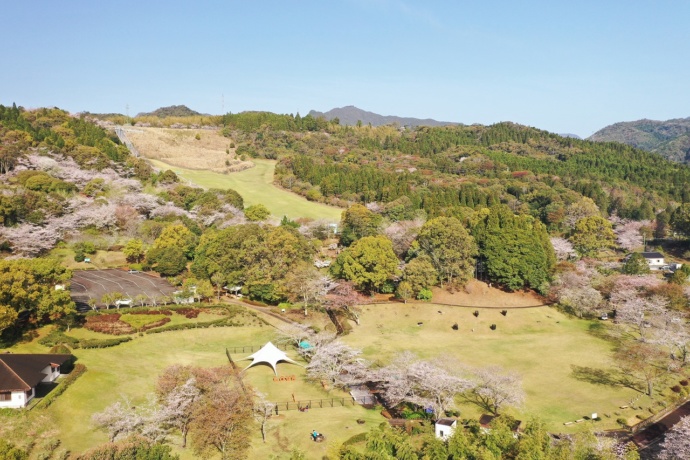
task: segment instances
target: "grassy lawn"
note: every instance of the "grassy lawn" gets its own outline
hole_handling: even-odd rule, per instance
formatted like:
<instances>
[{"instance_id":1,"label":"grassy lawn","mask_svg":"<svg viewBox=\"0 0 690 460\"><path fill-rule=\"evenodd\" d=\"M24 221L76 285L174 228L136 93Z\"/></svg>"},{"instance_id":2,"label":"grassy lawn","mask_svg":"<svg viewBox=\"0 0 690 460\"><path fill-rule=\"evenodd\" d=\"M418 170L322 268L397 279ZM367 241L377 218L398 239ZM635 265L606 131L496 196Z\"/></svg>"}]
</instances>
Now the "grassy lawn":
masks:
<instances>
[{"instance_id":1,"label":"grassy lawn","mask_svg":"<svg viewBox=\"0 0 690 460\"><path fill-rule=\"evenodd\" d=\"M74 350L79 362L86 365L89 370L47 409L30 411L30 417L49 417L61 440L61 447L77 453L107 441L105 433L93 430L90 416L126 396L135 405L144 403L153 393L156 377L167 367L174 364L190 364L209 367L227 365L225 347L262 344L274 339L275 333L271 326L220 327L167 332L156 334L134 335L134 340L111 348L101 349ZM283 402L297 400L306 401L311 400L313 409L307 412L283 411L267 424L267 442L262 444L258 425L254 433L250 458L287 458L294 448L304 451L308 458L320 459L329 449L355 434L366 431L383 419L378 412L366 410L360 406L317 408L315 401L321 399L347 397L345 393L334 390L329 392L317 384L306 382L304 367L286 363L278 365L279 375L295 375L295 381L273 381L274 373L268 366L254 366L246 372L246 381L272 401ZM35 339L13 346L11 352L47 352L46 348L37 344ZM68 334L80 338L106 338L110 336L80 329L74 329ZM313 443L308 436L314 428L327 435L327 443ZM179 449L179 440L172 438L173 448L185 459L195 458L189 449ZM238 361L251 353L232 355L242 368L251 361ZM288 352L291 357L302 362L296 354ZM357 418L367 422L362 425L356 423ZM46 331L41 330L38 335L44 335Z\"/></svg>"},{"instance_id":2,"label":"grassy lawn","mask_svg":"<svg viewBox=\"0 0 690 460\"><path fill-rule=\"evenodd\" d=\"M340 221L342 209L309 201L298 195L277 187L273 183L273 175L276 161L254 159L255 167L243 171L224 174L203 170L187 169L170 165L161 161L148 159L156 168L173 170L178 176L199 186L206 188L234 189L243 197L245 206L261 203L266 206L274 217L280 218L285 215L292 219L303 217L315 219L324 219L335 222Z\"/></svg>"},{"instance_id":3,"label":"grassy lawn","mask_svg":"<svg viewBox=\"0 0 690 460\"><path fill-rule=\"evenodd\" d=\"M372 305L363 307L362 321L344 340L354 347L362 349L366 357L373 361L386 364L400 351L409 350L424 358L451 357L464 365L475 367L497 365L520 374L527 397L525 406L513 414L524 420L534 415L544 420L552 432L576 431L581 425L566 427L562 423L577 420L596 412L603 419L595 425L597 429L616 428L616 411L623 412L620 416L634 418L634 410L621 411L619 407L626 404L640 393L626 387L595 383L595 369L610 369L614 367L611 355L613 344L590 333L590 328L607 327L601 323L570 318L549 307L509 310L505 317L496 309L479 309L479 317L473 317L473 309L440 306L432 304ZM461 403L461 418L477 418L482 411L470 403ZM648 398L642 398L638 404L649 404ZM460 328L456 331L451 328L456 321ZM491 323L497 325L495 332L490 329Z\"/></svg>"},{"instance_id":4,"label":"grassy lawn","mask_svg":"<svg viewBox=\"0 0 690 460\"><path fill-rule=\"evenodd\" d=\"M73 270L101 269L122 267L128 265L126 258L122 252L105 251L99 250L95 254L87 255L91 261L90 263L82 262L76 262L74 259L74 250L66 248L55 248L50 253L51 256L56 258L66 267Z\"/></svg>"}]
</instances>

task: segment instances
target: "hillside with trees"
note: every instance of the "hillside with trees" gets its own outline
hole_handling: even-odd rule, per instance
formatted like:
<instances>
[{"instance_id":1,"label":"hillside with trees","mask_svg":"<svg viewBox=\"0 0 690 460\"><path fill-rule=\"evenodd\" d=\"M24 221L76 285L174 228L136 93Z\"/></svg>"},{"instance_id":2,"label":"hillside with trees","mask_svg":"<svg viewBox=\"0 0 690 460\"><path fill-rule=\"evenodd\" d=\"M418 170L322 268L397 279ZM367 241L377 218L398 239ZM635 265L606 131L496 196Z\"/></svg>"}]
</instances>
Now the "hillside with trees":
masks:
<instances>
[{"instance_id":1,"label":"hillside with trees","mask_svg":"<svg viewBox=\"0 0 690 460\"><path fill-rule=\"evenodd\" d=\"M431 119L421 119L410 117L402 117L389 115L385 116L360 109L354 106L347 106L339 108L335 108L325 112L319 112L312 109L308 115L317 118L324 118L329 121L338 120L341 125L355 126L359 124L375 126L394 124L401 126L417 127L418 126L441 126L450 125L455 123L439 121Z\"/></svg>"},{"instance_id":2,"label":"hillside with trees","mask_svg":"<svg viewBox=\"0 0 690 460\"><path fill-rule=\"evenodd\" d=\"M690 163L690 118L659 121L646 119L629 122L620 122L606 127L598 131L587 139L594 141L607 142L618 142L630 145L634 147L656 153L667 159L678 162Z\"/></svg>"}]
</instances>

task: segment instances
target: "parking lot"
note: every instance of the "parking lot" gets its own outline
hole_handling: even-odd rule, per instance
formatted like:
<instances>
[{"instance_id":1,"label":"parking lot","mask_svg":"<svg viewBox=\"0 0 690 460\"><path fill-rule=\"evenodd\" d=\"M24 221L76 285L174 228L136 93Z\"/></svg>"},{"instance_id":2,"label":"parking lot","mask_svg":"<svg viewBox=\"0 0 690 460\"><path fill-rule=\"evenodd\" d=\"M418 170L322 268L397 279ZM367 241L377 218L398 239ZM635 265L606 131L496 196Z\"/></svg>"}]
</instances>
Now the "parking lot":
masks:
<instances>
[{"instance_id":1,"label":"parking lot","mask_svg":"<svg viewBox=\"0 0 690 460\"><path fill-rule=\"evenodd\" d=\"M99 308L105 307L101 300L104 294L117 292L123 294L125 298L133 299L140 294L147 296L149 305L154 298L159 302L161 298L171 295L177 289L163 279L143 273L130 273L126 270L109 269L105 270L84 270L74 271L71 283L71 296L79 311L90 310L88 303L89 299L95 299Z\"/></svg>"}]
</instances>

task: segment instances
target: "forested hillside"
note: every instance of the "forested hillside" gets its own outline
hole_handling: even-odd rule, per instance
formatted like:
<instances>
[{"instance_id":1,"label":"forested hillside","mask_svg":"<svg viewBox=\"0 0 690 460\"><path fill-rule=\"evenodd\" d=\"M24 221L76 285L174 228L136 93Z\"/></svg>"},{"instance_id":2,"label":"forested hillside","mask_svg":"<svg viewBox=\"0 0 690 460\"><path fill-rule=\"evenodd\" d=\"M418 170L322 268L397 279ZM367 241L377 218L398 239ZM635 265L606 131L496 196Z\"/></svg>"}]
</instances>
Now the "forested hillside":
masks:
<instances>
[{"instance_id":1,"label":"forested hillside","mask_svg":"<svg viewBox=\"0 0 690 460\"><path fill-rule=\"evenodd\" d=\"M655 153L673 161L690 163L690 118L661 121L644 119L639 121L617 123L606 127L589 136L589 140L608 142L614 141L626 144Z\"/></svg>"},{"instance_id":2,"label":"forested hillside","mask_svg":"<svg viewBox=\"0 0 690 460\"><path fill-rule=\"evenodd\" d=\"M385 213L402 212L408 217L418 210L423 210L429 216L458 214L460 208L475 208L500 203L508 204L513 210L537 217L553 231L564 230L564 220L583 198L590 198L605 215L617 214L621 218L649 219L669 204L684 202L690 198L690 168L667 161L659 161L658 155L617 143L595 142L570 138L510 123L482 126L420 127L412 130L389 126L375 127L349 127L308 116L303 118L262 113L245 113L225 117L225 133L237 142L238 150L249 155L281 160L275 179L285 187L312 199L340 205L356 202L368 203L375 202L389 209Z\"/></svg>"}]
</instances>

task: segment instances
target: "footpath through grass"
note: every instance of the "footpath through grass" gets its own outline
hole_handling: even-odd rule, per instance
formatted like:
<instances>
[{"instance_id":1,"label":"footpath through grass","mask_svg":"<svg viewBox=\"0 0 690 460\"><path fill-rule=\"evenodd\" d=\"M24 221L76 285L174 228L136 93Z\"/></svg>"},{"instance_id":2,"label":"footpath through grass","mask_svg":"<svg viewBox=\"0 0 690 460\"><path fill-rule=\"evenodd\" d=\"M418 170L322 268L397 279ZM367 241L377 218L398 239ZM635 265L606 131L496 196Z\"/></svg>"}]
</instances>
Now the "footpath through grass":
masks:
<instances>
[{"instance_id":1,"label":"footpath through grass","mask_svg":"<svg viewBox=\"0 0 690 460\"><path fill-rule=\"evenodd\" d=\"M160 169L170 169L183 179L201 187L225 189L231 188L237 191L244 199L245 207L256 204L262 204L266 206L274 217L281 218L285 214L291 219L302 217L316 219L324 219L335 222L339 222L343 209L309 201L298 195L275 186L273 180L275 161L254 159L255 167L243 171L224 174L203 170L186 169L157 160L149 159L152 165Z\"/></svg>"}]
</instances>

